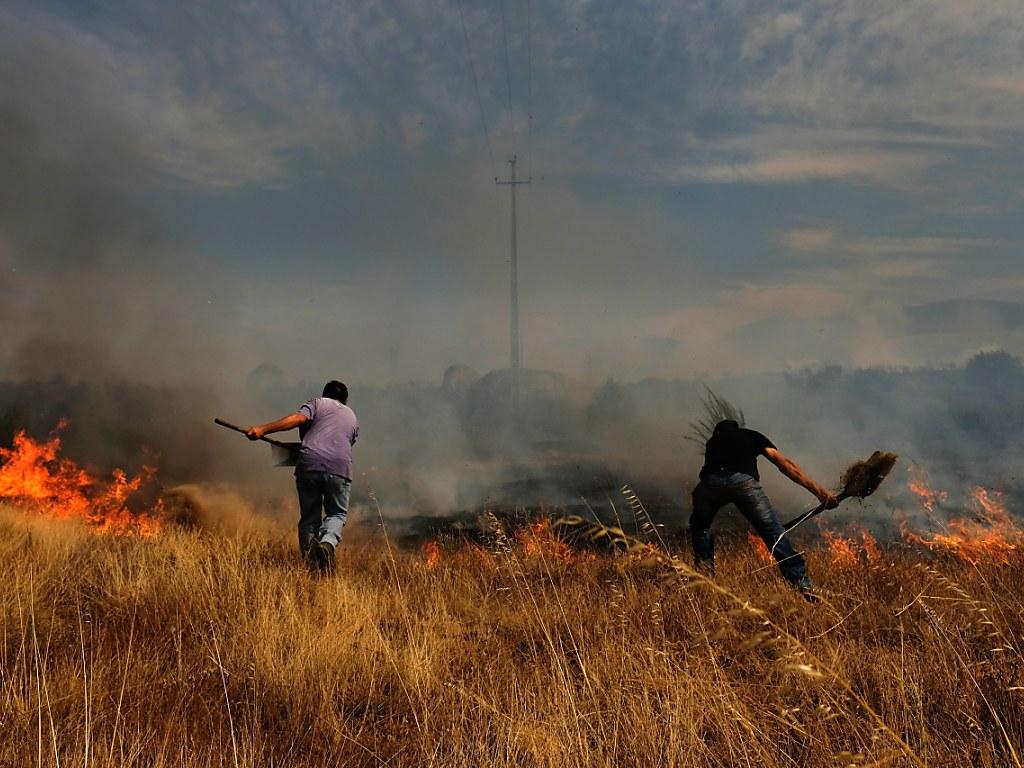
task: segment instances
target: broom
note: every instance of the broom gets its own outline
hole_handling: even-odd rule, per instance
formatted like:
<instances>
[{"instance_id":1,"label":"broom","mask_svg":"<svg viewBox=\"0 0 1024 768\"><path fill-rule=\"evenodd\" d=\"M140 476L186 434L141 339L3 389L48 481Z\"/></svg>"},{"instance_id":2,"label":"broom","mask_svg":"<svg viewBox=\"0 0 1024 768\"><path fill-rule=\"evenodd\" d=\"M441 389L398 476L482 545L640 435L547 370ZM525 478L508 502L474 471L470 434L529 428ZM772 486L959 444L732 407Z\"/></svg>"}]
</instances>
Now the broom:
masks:
<instances>
[{"instance_id":1,"label":"broom","mask_svg":"<svg viewBox=\"0 0 1024 768\"><path fill-rule=\"evenodd\" d=\"M893 468L898 456L892 452L874 451L868 459L858 461L848 467L841 477L842 489L836 498L841 502L848 498L866 498L874 493ZM822 513L826 509L823 502L817 507L804 513L784 524L783 528L787 532L804 522Z\"/></svg>"}]
</instances>

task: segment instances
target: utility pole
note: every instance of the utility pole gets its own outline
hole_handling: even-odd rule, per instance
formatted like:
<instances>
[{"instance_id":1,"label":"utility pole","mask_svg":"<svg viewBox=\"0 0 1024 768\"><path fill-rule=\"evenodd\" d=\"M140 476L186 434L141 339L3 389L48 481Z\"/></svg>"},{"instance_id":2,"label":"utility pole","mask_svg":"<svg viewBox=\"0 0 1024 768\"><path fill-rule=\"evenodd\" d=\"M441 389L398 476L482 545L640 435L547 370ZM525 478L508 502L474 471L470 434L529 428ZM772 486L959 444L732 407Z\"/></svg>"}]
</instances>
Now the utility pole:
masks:
<instances>
[{"instance_id":1,"label":"utility pole","mask_svg":"<svg viewBox=\"0 0 1024 768\"><path fill-rule=\"evenodd\" d=\"M516 158L514 154L510 162L510 179L502 181L495 177L496 185L509 185L511 196L511 246L510 269L510 367L512 378L512 396L513 414L518 417L520 401L520 350L519 327L518 285L517 236L516 203L516 186L530 184L531 180L516 180Z\"/></svg>"}]
</instances>

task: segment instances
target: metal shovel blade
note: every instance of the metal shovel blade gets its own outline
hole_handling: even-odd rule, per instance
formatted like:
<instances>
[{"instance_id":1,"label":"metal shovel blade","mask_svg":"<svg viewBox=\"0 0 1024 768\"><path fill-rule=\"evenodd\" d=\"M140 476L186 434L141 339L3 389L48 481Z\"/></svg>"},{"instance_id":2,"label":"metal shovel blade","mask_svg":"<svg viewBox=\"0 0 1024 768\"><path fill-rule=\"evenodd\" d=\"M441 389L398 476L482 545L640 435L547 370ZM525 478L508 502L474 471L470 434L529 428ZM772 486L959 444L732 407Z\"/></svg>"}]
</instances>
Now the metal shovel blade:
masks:
<instances>
[{"instance_id":1,"label":"metal shovel blade","mask_svg":"<svg viewBox=\"0 0 1024 768\"><path fill-rule=\"evenodd\" d=\"M271 453L273 465L279 467L292 467L296 466L301 443L283 443L279 444L271 444Z\"/></svg>"}]
</instances>

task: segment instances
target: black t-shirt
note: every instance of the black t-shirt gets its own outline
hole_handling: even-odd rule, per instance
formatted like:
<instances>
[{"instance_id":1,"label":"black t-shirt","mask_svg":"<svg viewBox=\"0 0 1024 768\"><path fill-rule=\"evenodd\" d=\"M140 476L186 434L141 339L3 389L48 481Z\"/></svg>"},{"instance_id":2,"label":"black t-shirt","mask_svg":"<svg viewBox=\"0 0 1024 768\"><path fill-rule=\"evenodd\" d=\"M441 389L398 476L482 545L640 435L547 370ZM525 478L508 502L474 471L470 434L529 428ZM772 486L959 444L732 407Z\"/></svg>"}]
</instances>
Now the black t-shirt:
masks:
<instances>
[{"instance_id":1,"label":"black t-shirt","mask_svg":"<svg viewBox=\"0 0 1024 768\"><path fill-rule=\"evenodd\" d=\"M705 462L700 474L701 479L713 474L745 473L758 480L757 458L768 448L775 448L774 444L764 435L756 431L736 426L731 427L720 424L706 444Z\"/></svg>"}]
</instances>

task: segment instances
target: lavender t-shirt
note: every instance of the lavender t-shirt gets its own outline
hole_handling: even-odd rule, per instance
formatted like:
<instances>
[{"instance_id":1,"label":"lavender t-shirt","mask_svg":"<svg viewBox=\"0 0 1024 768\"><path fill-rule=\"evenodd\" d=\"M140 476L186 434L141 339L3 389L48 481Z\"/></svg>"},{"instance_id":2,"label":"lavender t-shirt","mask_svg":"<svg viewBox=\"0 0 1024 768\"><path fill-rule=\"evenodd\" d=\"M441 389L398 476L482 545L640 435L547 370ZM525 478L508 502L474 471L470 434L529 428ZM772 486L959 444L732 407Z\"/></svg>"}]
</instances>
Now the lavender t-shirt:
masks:
<instances>
[{"instance_id":1,"label":"lavender t-shirt","mask_svg":"<svg viewBox=\"0 0 1024 768\"><path fill-rule=\"evenodd\" d=\"M352 479L352 447L356 441L359 430L357 418L351 408L331 398L319 397L306 402L297 411L310 419L300 427L301 449L296 465L296 473L307 471L322 471Z\"/></svg>"}]
</instances>

